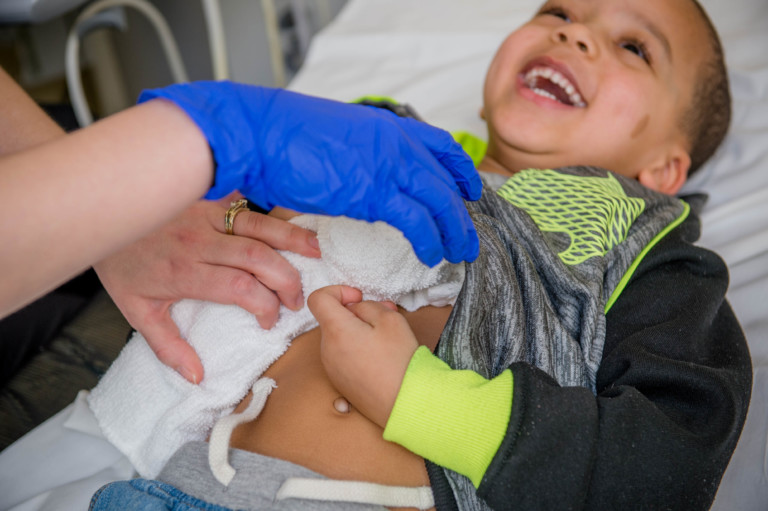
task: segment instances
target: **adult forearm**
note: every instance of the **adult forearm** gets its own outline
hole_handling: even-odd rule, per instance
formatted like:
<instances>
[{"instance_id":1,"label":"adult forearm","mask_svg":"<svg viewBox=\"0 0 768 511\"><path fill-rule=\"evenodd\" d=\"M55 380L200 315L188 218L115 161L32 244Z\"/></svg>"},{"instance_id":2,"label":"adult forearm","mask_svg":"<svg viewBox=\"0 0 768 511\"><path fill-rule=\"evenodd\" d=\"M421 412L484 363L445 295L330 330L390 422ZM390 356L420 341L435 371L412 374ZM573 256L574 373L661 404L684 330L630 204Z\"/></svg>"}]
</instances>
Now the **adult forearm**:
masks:
<instances>
[{"instance_id":1,"label":"adult forearm","mask_svg":"<svg viewBox=\"0 0 768 511\"><path fill-rule=\"evenodd\" d=\"M0 97L4 98L0 103L0 154L5 155L39 145L64 135L64 130L50 118L4 71L0 67Z\"/></svg>"},{"instance_id":2,"label":"adult forearm","mask_svg":"<svg viewBox=\"0 0 768 511\"><path fill-rule=\"evenodd\" d=\"M113 116L78 132L41 145L32 150L15 153L0 159L0 239L6 240L0 255L0 265L4 270L3 286L0 290L0 315L6 315L127 243L156 228L205 193L212 183L213 160L205 137L183 111L166 101L153 101Z\"/></svg>"}]
</instances>

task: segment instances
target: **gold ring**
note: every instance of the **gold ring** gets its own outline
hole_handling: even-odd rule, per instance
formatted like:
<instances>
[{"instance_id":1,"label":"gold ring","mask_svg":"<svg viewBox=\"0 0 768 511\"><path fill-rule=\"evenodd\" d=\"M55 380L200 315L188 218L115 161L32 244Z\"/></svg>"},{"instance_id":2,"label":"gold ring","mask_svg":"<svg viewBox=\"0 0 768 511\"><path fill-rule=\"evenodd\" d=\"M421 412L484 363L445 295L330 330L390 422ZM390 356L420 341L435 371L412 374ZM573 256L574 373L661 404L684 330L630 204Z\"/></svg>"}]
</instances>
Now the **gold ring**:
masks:
<instances>
[{"instance_id":1,"label":"gold ring","mask_svg":"<svg viewBox=\"0 0 768 511\"><path fill-rule=\"evenodd\" d=\"M230 208L227 211L225 217L225 232L230 235L234 234L234 222L237 215L239 212L249 209L247 205L247 199L242 199L235 201L231 202Z\"/></svg>"}]
</instances>

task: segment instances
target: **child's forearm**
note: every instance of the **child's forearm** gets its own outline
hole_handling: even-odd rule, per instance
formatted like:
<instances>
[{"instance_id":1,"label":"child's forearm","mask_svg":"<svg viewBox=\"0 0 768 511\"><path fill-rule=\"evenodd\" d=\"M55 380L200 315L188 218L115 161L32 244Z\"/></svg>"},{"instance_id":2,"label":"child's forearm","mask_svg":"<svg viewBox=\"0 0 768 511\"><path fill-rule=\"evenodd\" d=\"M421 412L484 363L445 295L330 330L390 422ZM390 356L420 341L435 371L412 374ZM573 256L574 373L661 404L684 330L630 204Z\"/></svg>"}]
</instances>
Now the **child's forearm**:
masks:
<instances>
[{"instance_id":1,"label":"child's forearm","mask_svg":"<svg viewBox=\"0 0 768 511\"><path fill-rule=\"evenodd\" d=\"M4 284L0 292L0 315L5 315L120 247L167 221L187 205L202 196L212 183L213 160L205 137L183 111L165 101L154 101L113 116L78 132L38 146L33 149L5 156L0 162L0 239L7 240L0 256L0 268L4 268ZM56 247L54 254L42 247Z\"/></svg>"},{"instance_id":2,"label":"child's forearm","mask_svg":"<svg viewBox=\"0 0 768 511\"><path fill-rule=\"evenodd\" d=\"M486 470L506 435L512 404L513 376L509 369L492 380L487 380L475 372L454 370L422 346L416 352L411 360L384 432L384 438L399 444L433 462L467 476L478 488Z\"/></svg>"}]
</instances>

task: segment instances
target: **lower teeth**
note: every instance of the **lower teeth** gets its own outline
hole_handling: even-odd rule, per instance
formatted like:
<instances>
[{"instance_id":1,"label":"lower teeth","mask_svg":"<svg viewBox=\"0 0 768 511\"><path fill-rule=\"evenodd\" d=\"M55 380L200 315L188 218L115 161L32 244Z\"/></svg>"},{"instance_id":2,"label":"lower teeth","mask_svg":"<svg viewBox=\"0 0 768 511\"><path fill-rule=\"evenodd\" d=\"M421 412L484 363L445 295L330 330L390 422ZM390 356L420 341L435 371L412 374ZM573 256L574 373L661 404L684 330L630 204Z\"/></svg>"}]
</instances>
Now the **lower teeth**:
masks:
<instances>
[{"instance_id":1,"label":"lower teeth","mask_svg":"<svg viewBox=\"0 0 768 511\"><path fill-rule=\"evenodd\" d=\"M537 94L544 97L551 99L555 101L559 101L554 95L542 89L537 88L533 88L532 91Z\"/></svg>"}]
</instances>

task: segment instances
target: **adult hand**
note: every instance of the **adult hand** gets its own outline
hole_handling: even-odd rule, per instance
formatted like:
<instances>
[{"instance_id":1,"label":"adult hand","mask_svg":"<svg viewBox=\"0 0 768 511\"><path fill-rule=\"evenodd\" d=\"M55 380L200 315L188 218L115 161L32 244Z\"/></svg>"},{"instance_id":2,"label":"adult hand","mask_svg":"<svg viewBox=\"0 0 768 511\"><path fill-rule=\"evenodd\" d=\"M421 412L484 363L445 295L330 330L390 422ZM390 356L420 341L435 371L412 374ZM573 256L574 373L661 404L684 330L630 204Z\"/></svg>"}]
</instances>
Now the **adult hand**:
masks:
<instances>
[{"instance_id":1,"label":"adult hand","mask_svg":"<svg viewBox=\"0 0 768 511\"><path fill-rule=\"evenodd\" d=\"M319 323L321 331L321 360L331 381L338 391L360 412L383 428L386 424L394 404L411 357L418 347L417 340L407 322L391 302L362 302L362 294L359 290L345 286L329 286L313 292L307 300L308 306Z\"/></svg>"},{"instance_id":2,"label":"adult hand","mask_svg":"<svg viewBox=\"0 0 768 511\"><path fill-rule=\"evenodd\" d=\"M400 229L410 241L420 260L430 265L436 265L443 257L452 262L474 259L478 253L477 235L461 198L477 200L481 193L481 182L472 162L448 133L416 120L398 117L391 112L371 107L337 102L280 90L226 82L196 82L147 91L141 95L139 102L162 97L177 104L196 122L209 141L217 166L215 184L207 198L218 198L236 189L267 210L277 205L301 212L340 215L370 221L383 220Z\"/></svg>"},{"instance_id":3,"label":"adult hand","mask_svg":"<svg viewBox=\"0 0 768 511\"><path fill-rule=\"evenodd\" d=\"M314 233L279 219L246 210L237 215L234 224L234 236L224 233L225 206L213 201L199 201L164 227L94 266L105 287L129 323L141 333L161 361L195 383L202 381L203 368L194 349L182 339L169 313L170 305L183 298L199 299L226 304L235 304L254 314L263 328L270 328L277 321L280 302L292 309L298 309L304 304L299 273L276 250L287 250L311 257L319 257L320 253Z\"/></svg>"}]
</instances>

